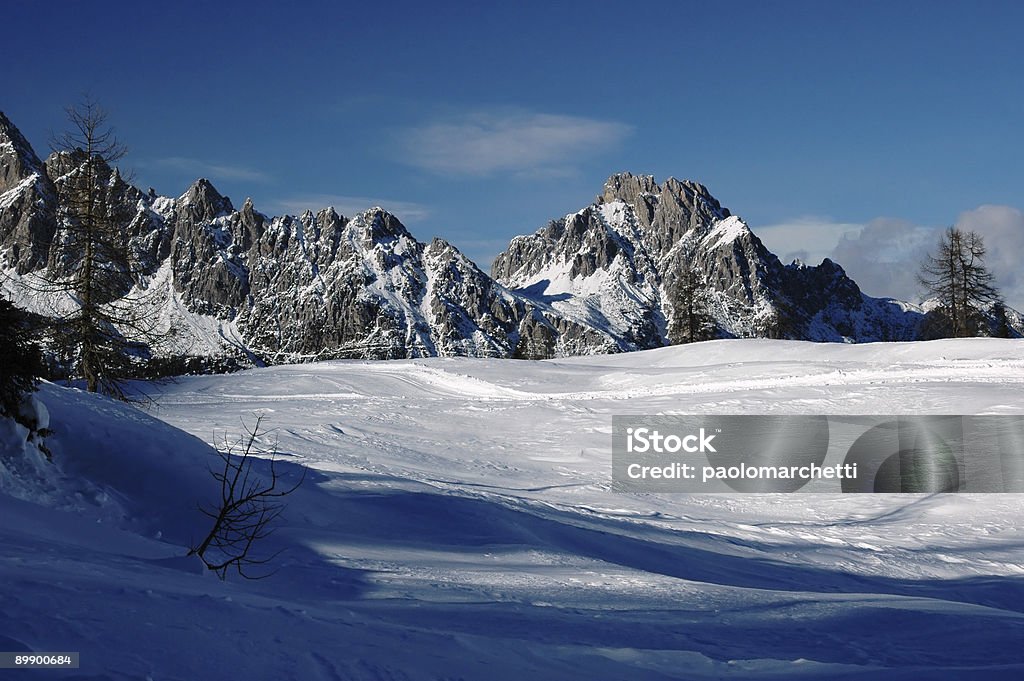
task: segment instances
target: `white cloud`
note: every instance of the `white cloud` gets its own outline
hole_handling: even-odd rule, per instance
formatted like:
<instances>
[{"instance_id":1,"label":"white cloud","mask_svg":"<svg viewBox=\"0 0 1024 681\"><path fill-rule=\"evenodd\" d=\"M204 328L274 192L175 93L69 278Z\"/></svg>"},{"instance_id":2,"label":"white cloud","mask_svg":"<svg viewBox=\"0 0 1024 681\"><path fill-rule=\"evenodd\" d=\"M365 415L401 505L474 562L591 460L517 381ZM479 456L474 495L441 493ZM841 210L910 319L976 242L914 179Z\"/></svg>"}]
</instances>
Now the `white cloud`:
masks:
<instances>
[{"instance_id":1,"label":"white cloud","mask_svg":"<svg viewBox=\"0 0 1024 681\"><path fill-rule=\"evenodd\" d=\"M487 175L504 172L528 176L556 177L570 175L580 157L591 156L610 146L615 146L632 132L632 127L621 123L573 116L523 112L474 112L453 120L436 122L404 131L400 136L404 159L409 164L442 174L457 175Z\"/></svg>"},{"instance_id":2,"label":"white cloud","mask_svg":"<svg viewBox=\"0 0 1024 681\"><path fill-rule=\"evenodd\" d=\"M1017 208L1003 205L983 205L975 209L961 213L956 223L959 228L973 230L982 236L987 250L986 263L992 273L1008 304L1016 309L1021 310L1024 305L1024 272L1022 272L1022 257L1024 257L1024 213Z\"/></svg>"},{"instance_id":3,"label":"white cloud","mask_svg":"<svg viewBox=\"0 0 1024 681\"><path fill-rule=\"evenodd\" d=\"M836 222L827 218L802 217L754 229L762 241L785 262L797 257L810 264L817 264L825 256L840 264L868 295L919 302L922 292L916 278L922 261L937 246L944 226L921 226L902 219L879 217L864 224ZM1021 270L1020 254L1024 252L1024 212L1012 206L984 205L960 215L956 223L958 227L975 231L983 236L988 252L986 262L1008 304L1018 310L1024 308L1024 274Z\"/></svg>"},{"instance_id":4,"label":"white cloud","mask_svg":"<svg viewBox=\"0 0 1024 681\"><path fill-rule=\"evenodd\" d=\"M864 226L860 224L836 222L828 218L812 216L802 216L784 222L757 227L756 233L768 248L777 254L784 263L799 259L809 264L817 264L826 257L830 257L843 235L859 232Z\"/></svg>"},{"instance_id":5,"label":"white cloud","mask_svg":"<svg viewBox=\"0 0 1024 681\"><path fill-rule=\"evenodd\" d=\"M846 271L868 295L912 301L920 300L920 287L917 282L917 275L921 262L938 241L939 228L918 226L904 220L889 218L877 218L867 223L859 232L852 232L843 236L829 257L844 267Z\"/></svg>"},{"instance_id":6,"label":"white cloud","mask_svg":"<svg viewBox=\"0 0 1024 681\"><path fill-rule=\"evenodd\" d=\"M265 173L255 169L239 166L221 164L205 161L200 159L184 157L167 157L147 162L141 163L142 166L168 168L188 173L192 175L208 177L213 180L240 180L258 182L268 182L271 178Z\"/></svg>"},{"instance_id":7,"label":"white cloud","mask_svg":"<svg viewBox=\"0 0 1024 681\"><path fill-rule=\"evenodd\" d=\"M427 206L412 202L369 197L331 194L302 194L272 201L269 207L273 213L300 214L307 210L316 212L331 205L342 216L350 217L376 206L380 206L398 217L403 223L412 224L424 220L431 214Z\"/></svg>"}]
</instances>

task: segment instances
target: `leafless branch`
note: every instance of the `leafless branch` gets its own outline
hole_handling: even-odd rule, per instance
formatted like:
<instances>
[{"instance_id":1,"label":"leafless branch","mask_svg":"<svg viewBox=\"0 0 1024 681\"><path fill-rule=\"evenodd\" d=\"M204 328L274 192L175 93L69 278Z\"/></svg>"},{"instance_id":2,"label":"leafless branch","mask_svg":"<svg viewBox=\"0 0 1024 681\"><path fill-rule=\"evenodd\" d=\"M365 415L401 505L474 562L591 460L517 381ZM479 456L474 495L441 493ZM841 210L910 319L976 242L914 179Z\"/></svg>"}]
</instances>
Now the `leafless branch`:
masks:
<instances>
[{"instance_id":1,"label":"leafless branch","mask_svg":"<svg viewBox=\"0 0 1024 681\"><path fill-rule=\"evenodd\" d=\"M283 512L285 505L281 500L296 490L303 482L306 473L293 485L279 488L276 442L268 451L259 449L258 441L263 418L259 415L251 429L243 424L244 434L240 440L230 444L225 435L223 448L218 451L220 465L210 471L220 488L219 500L215 506L200 506L200 510L213 521L212 528L202 542L191 548L188 555L196 555L223 580L231 567L246 579L260 579L270 574L256 576L247 571L253 567L266 564L275 558L281 551L258 559L252 554L253 545L273 534L274 529L271 525ZM251 456L260 454L269 456L270 480L261 480L253 473Z\"/></svg>"}]
</instances>

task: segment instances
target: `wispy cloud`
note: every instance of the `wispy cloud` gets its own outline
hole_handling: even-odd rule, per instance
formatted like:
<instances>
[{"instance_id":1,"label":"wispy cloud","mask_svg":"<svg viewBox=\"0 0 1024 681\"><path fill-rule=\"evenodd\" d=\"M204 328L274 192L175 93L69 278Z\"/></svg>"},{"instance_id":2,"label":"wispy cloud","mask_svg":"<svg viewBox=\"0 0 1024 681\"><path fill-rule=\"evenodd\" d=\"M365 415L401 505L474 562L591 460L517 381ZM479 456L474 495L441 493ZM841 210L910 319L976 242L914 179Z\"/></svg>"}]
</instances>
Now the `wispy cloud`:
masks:
<instances>
[{"instance_id":1,"label":"wispy cloud","mask_svg":"<svg viewBox=\"0 0 1024 681\"><path fill-rule=\"evenodd\" d=\"M927 254L935 249L945 226L922 226L902 219L879 217L863 224L834 221L830 219L806 216L754 229L765 244L786 262L796 256L813 265L826 256L840 264L867 294L916 301L920 300L922 291L917 281L920 266ZM955 225L978 232L984 238L988 253L986 262L1008 304L1018 310L1024 308L1024 275L1019 268L1019 254L1024 251L1024 212L1011 206L984 205L960 214Z\"/></svg>"},{"instance_id":2,"label":"wispy cloud","mask_svg":"<svg viewBox=\"0 0 1024 681\"><path fill-rule=\"evenodd\" d=\"M863 228L863 224L839 222L827 217L811 216L801 216L786 221L757 227L755 231L768 248L777 254L785 263L798 258L810 264L816 264L824 258L829 257L842 237L847 234L859 232Z\"/></svg>"},{"instance_id":3,"label":"wispy cloud","mask_svg":"<svg viewBox=\"0 0 1024 681\"><path fill-rule=\"evenodd\" d=\"M623 123L573 116L517 111L491 112L477 111L449 120L437 121L402 131L399 136L404 160L409 164L441 174L454 175L491 175L497 173L510 173L525 176L559 177L571 174L580 158L592 156L609 147L617 145L634 131L632 127Z\"/></svg>"},{"instance_id":4,"label":"wispy cloud","mask_svg":"<svg viewBox=\"0 0 1024 681\"><path fill-rule=\"evenodd\" d=\"M827 257L840 264L866 294L912 301L919 300L919 289L916 278L919 264L933 243L936 232L933 228L918 226L906 221L890 218L877 218L866 223L841 222L827 217L803 216L754 229L768 248L777 254L783 262L799 259L814 266Z\"/></svg>"},{"instance_id":5,"label":"wispy cloud","mask_svg":"<svg viewBox=\"0 0 1024 681\"><path fill-rule=\"evenodd\" d=\"M379 206L395 215L405 223L412 224L426 219L430 214L430 209L425 205L413 202L370 197L332 194L300 194L271 201L268 208L274 213L300 214L307 210L316 211L331 206L340 214L349 217L373 207Z\"/></svg>"},{"instance_id":6,"label":"wispy cloud","mask_svg":"<svg viewBox=\"0 0 1024 681\"><path fill-rule=\"evenodd\" d=\"M262 183L270 181L269 175L259 170L241 166L221 164L194 158L174 156L156 159L138 164L144 167L152 167L178 170L192 175L208 177L212 179L249 181Z\"/></svg>"},{"instance_id":7,"label":"wispy cloud","mask_svg":"<svg viewBox=\"0 0 1024 681\"><path fill-rule=\"evenodd\" d=\"M992 273L1008 304L1018 310L1024 310L1024 273L1021 269L1020 257L1024 250L1024 212L1014 207L1002 205L982 205L975 209L961 214L956 223L958 227L978 232L983 238L987 250L986 263Z\"/></svg>"},{"instance_id":8,"label":"wispy cloud","mask_svg":"<svg viewBox=\"0 0 1024 681\"><path fill-rule=\"evenodd\" d=\"M920 266L927 254L937 244L939 228L921 226L905 220L890 218L876 218L867 223L858 231L844 234L829 256L841 265L866 294L912 301L920 301L921 291L917 278Z\"/></svg>"}]
</instances>

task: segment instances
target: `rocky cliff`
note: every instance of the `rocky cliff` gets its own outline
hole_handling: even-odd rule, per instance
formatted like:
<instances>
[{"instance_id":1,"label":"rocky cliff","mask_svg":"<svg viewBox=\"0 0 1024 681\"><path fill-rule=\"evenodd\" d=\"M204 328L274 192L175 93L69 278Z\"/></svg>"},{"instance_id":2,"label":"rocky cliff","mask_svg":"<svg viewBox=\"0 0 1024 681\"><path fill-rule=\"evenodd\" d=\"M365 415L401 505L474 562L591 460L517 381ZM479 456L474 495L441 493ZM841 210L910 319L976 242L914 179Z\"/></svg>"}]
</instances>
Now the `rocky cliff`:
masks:
<instances>
[{"instance_id":1,"label":"rocky cliff","mask_svg":"<svg viewBox=\"0 0 1024 681\"><path fill-rule=\"evenodd\" d=\"M23 274L45 266L56 225L56 190L44 165L17 128L0 111L0 244L4 250L4 265Z\"/></svg>"},{"instance_id":2,"label":"rocky cliff","mask_svg":"<svg viewBox=\"0 0 1024 681\"><path fill-rule=\"evenodd\" d=\"M799 264L783 265L739 218L731 214L701 184L670 178L660 185L651 176L612 175L593 205L553 222L531 236L517 237L495 261L491 273L502 285L559 315L608 332L617 350L632 350L678 342L671 331L679 314L680 277L689 270L697 270L709 289L709 306L718 336L798 338L819 341L857 341L902 340L914 338L921 312L909 304L865 296L838 265L829 260L812 267Z\"/></svg>"}]
</instances>

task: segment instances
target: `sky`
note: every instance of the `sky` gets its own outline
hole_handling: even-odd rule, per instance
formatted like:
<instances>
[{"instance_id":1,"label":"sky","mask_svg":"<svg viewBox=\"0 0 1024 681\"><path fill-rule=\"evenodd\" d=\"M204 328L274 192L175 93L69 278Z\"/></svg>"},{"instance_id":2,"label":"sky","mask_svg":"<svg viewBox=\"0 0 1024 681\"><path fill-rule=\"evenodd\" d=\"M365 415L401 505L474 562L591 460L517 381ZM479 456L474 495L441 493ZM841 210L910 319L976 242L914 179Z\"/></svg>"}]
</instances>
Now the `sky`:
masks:
<instances>
[{"instance_id":1,"label":"sky","mask_svg":"<svg viewBox=\"0 0 1024 681\"><path fill-rule=\"evenodd\" d=\"M179 196L197 177L207 177L239 207L247 196L267 215L333 206L346 216L378 204L397 214L420 241L441 235L485 268L513 237L592 203L608 176L620 171L700 181L785 261L836 259L868 294L918 300L913 273L944 227L956 223L986 236L991 267L1011 306L1024 310L1024 278L1017 255L1024 251L1024 87L1023 3L1008 1L681 1L638 5L619 2L315 2L86 2L12 0L4 4L0 107L44 157L52 134L66 128L65 108L89 94L103 105L130 154L121 162L142 188Z\"/></svg>"}]
</instances>

